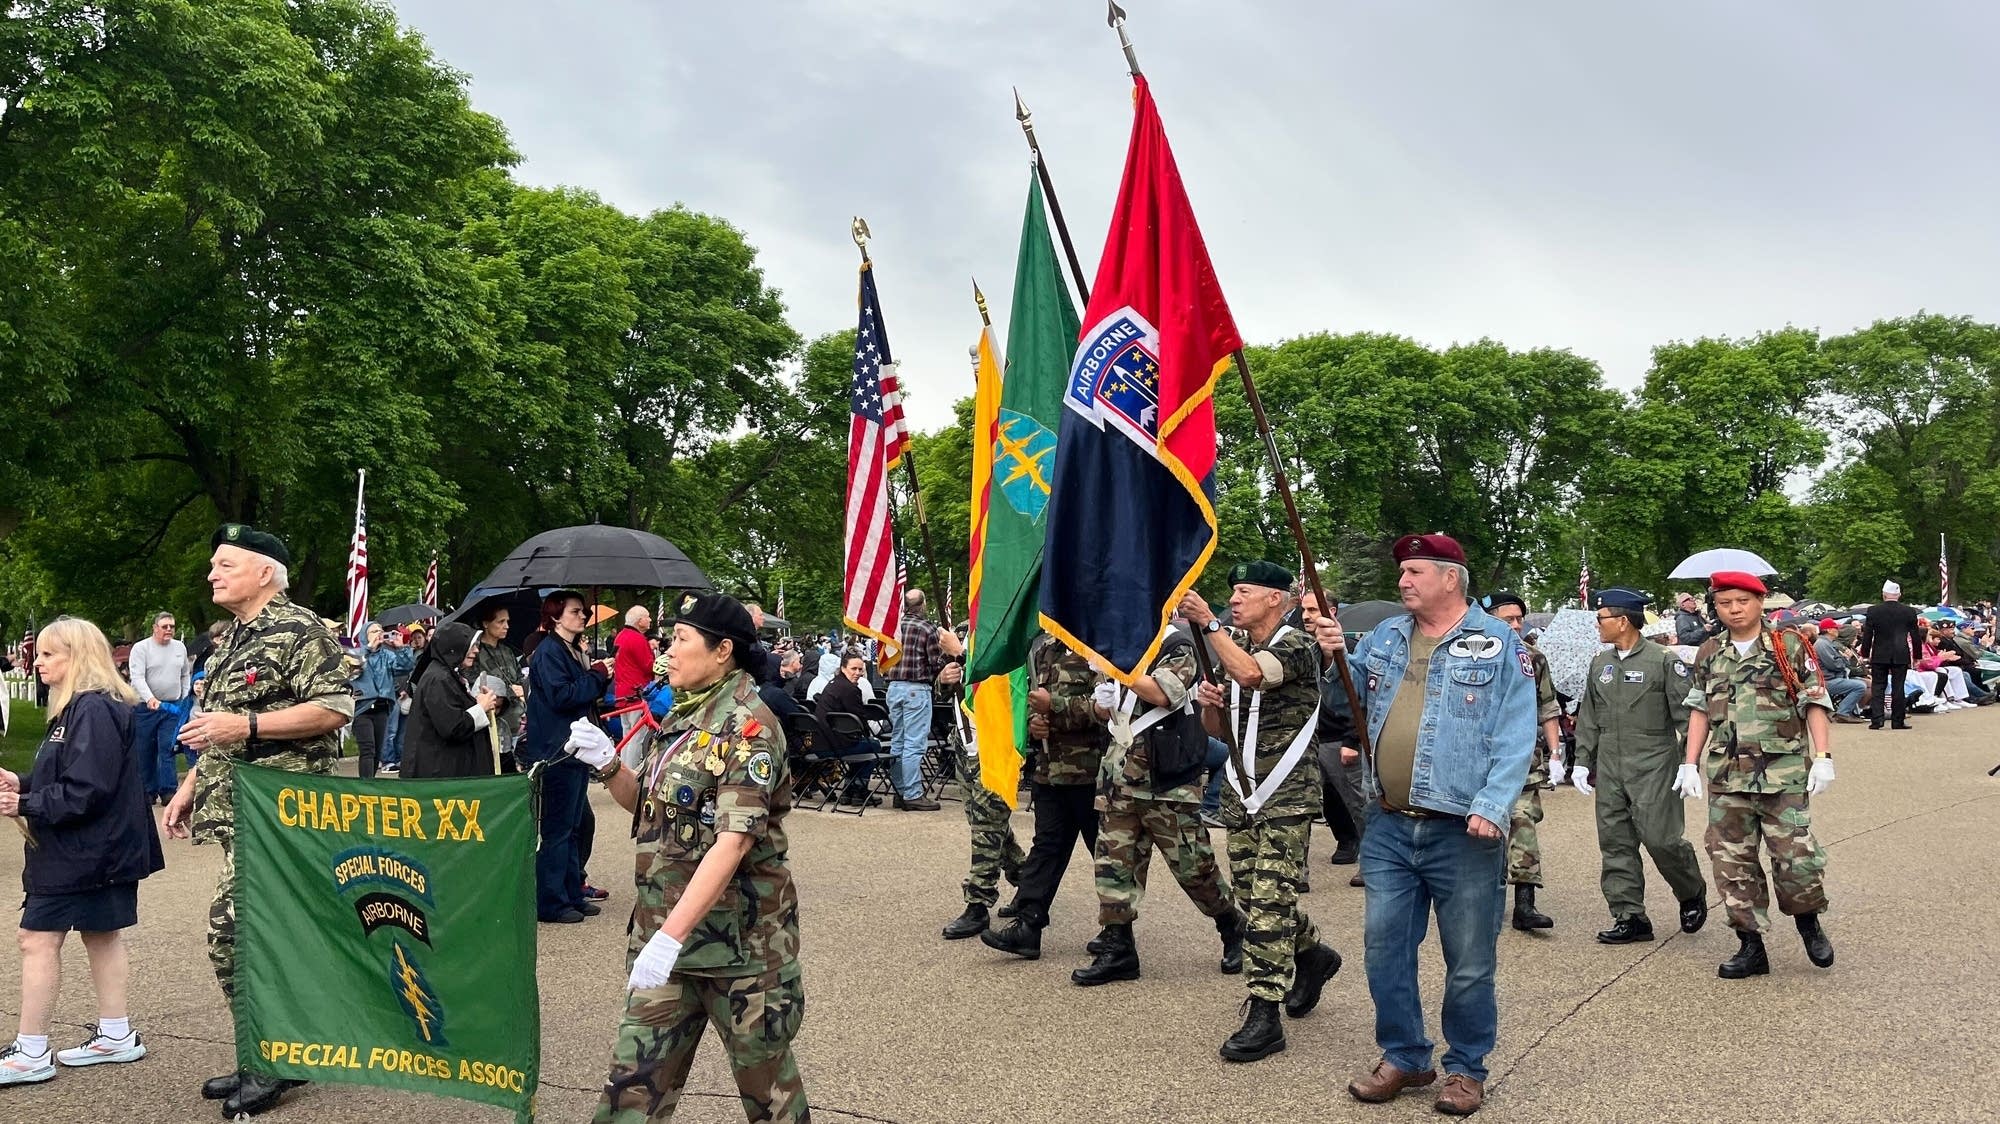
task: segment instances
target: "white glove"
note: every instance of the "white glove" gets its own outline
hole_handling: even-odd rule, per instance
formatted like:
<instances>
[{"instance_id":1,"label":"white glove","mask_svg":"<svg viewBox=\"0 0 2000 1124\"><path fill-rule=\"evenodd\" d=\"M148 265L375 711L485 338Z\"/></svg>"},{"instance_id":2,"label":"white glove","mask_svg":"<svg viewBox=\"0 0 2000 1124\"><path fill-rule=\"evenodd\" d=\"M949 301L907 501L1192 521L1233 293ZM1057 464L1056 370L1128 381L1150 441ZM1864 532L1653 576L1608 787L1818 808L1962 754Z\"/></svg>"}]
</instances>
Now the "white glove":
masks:
<instances>
[{"instance_id":1,"label":"white glove","mask_svg":"<svg viewBox=\"0 0 2000 1124\"><path fill-rule=\"evenodd\" d=\"M1828 757L1820 757L1811 766L1806 790L1809 795L1816 795L1824 792L1835 778L1835 769L1832 759Z\"/></svg>"},{"instance_id":2,"label":"white glove","mask_svg":"<svg viewBox=\"0 0 2000 1124\"><path fill-rule=\"evenodd\" d=\"M660 929L655 932L635 959L628 980L628 990L648 990L664 986L668 980L682 947L681 943Z\"/></svg>"},{"instance_id":3,"label":"white glove","mask_svg":"<svg viewBox=\"0 0 2000 1124\"><path fill-rule=\"evenodd\" d=\"M569 737L562 749L594 770L602 770L615 756L615 747L607 734L586 719L580 718L572 723Z\"/></svg>"},{"instance_id":4,"label":"white glove","mask_svg":"<svg viewBox=\"0 0 2000 1124\"><path fill-rule=\"evenodd\" d=\"M1571 782L1577 790L1586 795L1594 795L1594 789L1589 779L1589 770L1579 766L1570 771Z\"/></svg>"},{"instance_id":5,"label":"white glove","mask_svg":"<svg viewBox=\"0 0 2000 1124\"><path fill-rule=\"evenodd\" d=\"M1671 787L1674 792L1687 799L1704 799L1705 792L1698 765L1682 763L1677 769L1676 776Z\"/></svg>"},{"instance_id":6,"label":"white glove","mask_svg":"<svg viewBox=\"0 0 2000 1124\"><path fill-rule=\"evenodd\" d=\"M1094 705L1100 709L1107 711L1116 711L1118 701L1118 684L1109 680L1096 684L1092 696Z\"/></svg>"},{"instance_id":7,"label":"white glove","mask_svg":"<svg viewBox=\"0 0 2000 1124\"><path fill-rule=\"evenodd\" d=\"M1559 756L1552 756L1548 766L1550 784L1559 787L1565 783L1568 771L1564 760Z\"/></svg>"}]
</instances>

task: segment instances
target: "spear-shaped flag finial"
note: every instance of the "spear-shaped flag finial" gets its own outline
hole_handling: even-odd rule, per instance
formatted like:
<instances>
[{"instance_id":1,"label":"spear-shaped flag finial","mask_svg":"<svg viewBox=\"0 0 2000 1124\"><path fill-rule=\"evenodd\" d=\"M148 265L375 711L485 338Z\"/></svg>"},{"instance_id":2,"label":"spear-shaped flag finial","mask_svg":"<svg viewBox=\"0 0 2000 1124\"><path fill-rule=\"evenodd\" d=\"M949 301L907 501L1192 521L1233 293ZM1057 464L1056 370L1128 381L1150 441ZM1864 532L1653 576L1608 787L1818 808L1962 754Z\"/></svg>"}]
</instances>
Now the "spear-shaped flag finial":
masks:
<instances>
[{"instance_id":1,"label":"spear-shaped flag finial","mask_svg":"<svg viewBox=\"0 0 2000 1124\"><path fill-rule=\"evenodd\" d=\"M1016 112L1016 117L1034 154L1039 158L1039 147L1036 139L1032 117L1032 111L1026 105L1019 92L1018 87L1013 87Z\"/></svg>"},{"instance_id":2,"label":"spear-shaped flag finial","mask_svg":"<svg viewBox=\"0 0 2000 1124\"><path fill-rule=\"evenodd\" d=\"M972 286L976 305L984 325L990 328L991 324L990 312L986 299L975 278L972 279Z\"/></svg>"},{"instance_id":3,"label":"spear-shaped flag finial","mask_svg":"<svg viewBox=\"0 0 2000 1124\"><path fill-rule=\"evenodd\" d=\"M1117 31L1121 48L1126 58L1130 74L1135 77L1141 74L1132 42L1125 28L1126 13L1115 0L1108 0L1107 24Z\"/></svg>"}]
</instances>

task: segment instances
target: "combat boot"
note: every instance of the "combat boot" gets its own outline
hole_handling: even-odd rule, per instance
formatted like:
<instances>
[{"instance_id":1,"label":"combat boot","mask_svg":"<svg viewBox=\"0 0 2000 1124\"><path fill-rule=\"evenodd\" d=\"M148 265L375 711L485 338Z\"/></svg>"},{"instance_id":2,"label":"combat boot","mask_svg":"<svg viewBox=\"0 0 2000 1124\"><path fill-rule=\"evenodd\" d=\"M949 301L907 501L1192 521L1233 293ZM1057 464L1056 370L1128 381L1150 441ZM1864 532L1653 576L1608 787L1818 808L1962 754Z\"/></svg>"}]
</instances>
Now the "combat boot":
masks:
<instances>
[{"instance_id":1,"label":"combat boot","mask_svg":"<svg viewBox=\"0 0 2000 1124\"><path fill-rule=\"evenodd\" d=\"M1679 902L1679 912L1680 928L1683 933L1690 934L1698 932L1704 925L1709 912L1704 896L1698 895Z\"/></svg>"},{"instance_id":2,"label":"combat boot","mask_svg":"<svg viewBox=\"0 0 2000 1124\"><path fill-rule=\"evenodd\" d=\"M1815 965L1822 968L1830 967L1834 961L1834 949L1820 926L1818 912L1796 915L1795 921L1810 960Z\"/></svg>"},{"instance_id":3,"label":"combat boot","mask_svg":"<svg viewBox=\"0 0 2000 1124\"><path fill-rule=\"evenodd\" d=\"M1113 931L1117 926L1113 925L1106 925L1100 929L1099 934L1091 939L1085 946L1086 951L1092 955L1096 956L1112 949L1114 936Z\"/></svg>"},{"instance_id":4,"label":"combat boot","mask_svg":"<svg viewBox=\"0 0 2000 1124\"><path fill-rule=\"evenodd\" d=\"M239 1087L222 1103L223 1118L232 1120L242 1116L253 1116L277 1107L286 1091L308 1083L301 1080L282 1079L252 1072L245 1072L240 1075Z\"/></svg>"},{"instance_id":5,"label":"combat boot","mask_svg":"<svg viewBox=\"0 0 2000 1124\"><path fill-rule=\"evenodd\" d=\"M1726 979L1740 979L1755 975L1764 975L1769 973L1769 964L1764 944L1759 933L1738 931L1741 947L1737 953L1718 967L1718 977Z\"/></svg>"},{"instance_id":6,"label":"combat boot","mask_svg":"<svg viewBox=\"0 0 2000 1124\"><path fill-rule=\"evenodd\" d=\"M943 939L956 940L968 938L985 931L989 926L989 910L984 904L968 904L962 914L944 927L942 933Z\"/></svg>"},{"instance_id":7,"label":"combat boot","mask_svg":"<svg viewBox=\"0 0 2000 1124\"><path fill-rule=\"evenodd\" d=\"M1342 959L1337 951L1322 943L1300 951L1295 957L1294 978L1284 1000L1285 1014L1292 1018L1300 1018L1310 1013L1318 1004L1325 984L1340 970Z\"/></svg>"},{"instance_id":8,"label":"combat boot","mask_svg":"<svg viewBox=\"0 0 2000 1124\"><path fill-rule=\"evenodd\" d=\"M1247 931L1247 916L1239 909L1233 909L1228 913L1215 917L1215 924L1222 943L1222 953L1218 969L1224 974L1240 974L1243 970L1243 946Z\"/></svg>"},{"instance_id":9,"label":"combat boot","mask_svg":"<svg viewBox=\"0 0 2000 1124\"><path fill-rule=\"evenodd\" d=\"M243 1074L240 1071L207 1079L201 1087L201 1096L207 1100L223 1100L235 1094L241 1085Z\"/></svg>"},{"instance_id":10,"label":"combat boot","mask_svg":"<svg viewBox=\"0 0 2000 1124\"><path fill-rule=\"evenodd\" d=\"M1094 986L1122 980L1134 980L1140 978L1140 967L1131 925L1126 923L1106 927L1100 939L1107 947L1099 951L1091 964L1072 973L1072 983L1081 986Z\"/></svg>"},{"instance_id":11,"label":"combat boot","mask_svg":"<svg viewBox=\"0 0 2000 1124\"><path fill-rule=\"evenodd\" d=\"M1038 960L1041 954L1041 929L1018 915L1007 928L997 931L990 928L980 933L980 940L989 947L1029 960Z\"/></svg>"},{"instance_id":12,"label":"combat boot","mask_svg":"<svg viewBox=\"0 0 2000 1124\"><path fill-rule=\"evenodd\" d=\"M995 915L1004 919L1010 919L1016 917L1019 911L1019 894L1018 890L1006 905L1000 907L995 911Z\"/></svg>"},{"instance_id":13,"label":"combat boot","mask_svg":"<svg viewBox=\"0 0 2000 1124\"><path fill-rule=\"evenodd\" d=\"M1512 925L1515 929L1523 931L1552 928L1553 920L1536 909L1536 887L1529 884L1516 884L1515 889L1515 906L1513 912Z\"/></svg>"},{"instance_id":14,"label":"combat boot","mask_svg":"<svg viewBox=\"0 0 2000 1124\"><path fill-rule=\"evenodd\" d=\"M1223 1044L1219 1051L1221 1058L1233 1062L1246 1062L1255 1061L1284 1050L1286 1043L1276 1001L1252 997L1246 1001L1247 1015L1243 1026Z\"/></svg>"}]
</instances>

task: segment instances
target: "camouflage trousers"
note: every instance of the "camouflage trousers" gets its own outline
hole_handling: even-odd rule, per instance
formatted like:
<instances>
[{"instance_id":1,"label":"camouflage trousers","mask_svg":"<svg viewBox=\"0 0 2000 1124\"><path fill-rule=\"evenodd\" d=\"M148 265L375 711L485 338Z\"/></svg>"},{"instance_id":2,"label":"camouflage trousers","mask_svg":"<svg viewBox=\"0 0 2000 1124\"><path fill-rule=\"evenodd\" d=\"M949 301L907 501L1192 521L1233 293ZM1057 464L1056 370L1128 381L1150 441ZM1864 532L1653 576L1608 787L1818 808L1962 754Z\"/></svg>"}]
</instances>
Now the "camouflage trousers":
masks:
<instances>
[{"instance_id":1,"label":"camouflage trousers","mask_svg":"<svg viewBox=\"0 0 2000 1124\"><path fill-rule=\"evenodd\" d=\"M1511 809L1507 856L1507 881L1512 885L1543 886L1541 851L1536 827L1544 818L1540 786L1528 787L1518 796Z\"/></svg>"},{"instance_id":2,"label":"camouflage trousers","mask_svg":"<svg viewBox=\"0 0 2000 1124\"><path fill-rule=\"evenodd\" d=\"M1227 852L1236 899L1249 921L1244 946L1247 987L1252 998L1280 1001L1291 984L1296 952L1319 943L1319 931L1298 903L1300 888L1305 879L1305 859L1311 816L1276 819L1252 818L1247 825L1227 831Z\"/></svg>"},{"instance_id":3,"label":"camouflage trousers","mask_svg":"<svg viewBox=\"0 0 2000 1124\"><path fill-rule=\"evenodd\" d=\"M1199 821L1196 805L1141 798L1115 790L1097 798L1100 821L1095 852L1095 883L1100 905L1099 924L1103 926L1134 923L1143 895L1150 860L1156 845L1174 877L1201 913L1212 918L1230 913L1235 906L1230 891L1222 882L1207 830Z\"/></svg>"},{"instance_id":4,"label":"camouflage trousers","mask_svg":"<svg viewBox=\"0 0 2000 1124\"><path fill-rule=\"evenodd\" d=\"M224 998L233 1000L233 989L236 964L236 908L237 879L232 838L224 835L221 839L222 862L215 894L210 906L206 933L209 956Z\"/></svg>"},{"instance_id":5,"label":"camouflage trousers","mask_svg":"<svg viewBox=\"0 0 2000 1124\"><path fill-rule=\"evenodd\" d=\"M1759 854L1760 841L1770 851L1771 879L1782 913L1793 916L1826 910L1828 904L1822 883L1826 856L1811 834L1808 798L1804 793L1751 793L1714 792L1710 794L1709 819L1705 840L1715 879L1731 928L1743 932L1760 932L1766 927L1769 892Z\"/></svg>"},{"instance_id":6,"label":"camouflage trousers","mask_svg":"<svg viewBox=\"0 0 2000 1124\"><path fill-rule=\"evenodd\" d=\"M963 883L964 899L968 905L994 906L998 899L998 883L1003 874L1017 885L1025 853L1012 832L1011 810L1003 799L983 785L977 755L958 753L959 781L965 814L971 833L971 855L969 875Z\"/></svg>"},{"instance_id":7,"label":"camouflage trousers","mask_svg":"<svg viewBox=\"0 0 2000 1124\"><path fill-rule=\"evenodd\" d=\"M806 1004L797 963L774 972L741 978L713 978L675 974L663 988L630 993L619 1029L610 1072L593 1119L596 1124L634 1124L672 1120L704 1028L713 1025L727 1056L748 1121L806 1122L811 1116L791 1044L800 1029Z\"/></svg>"}]
</instances>

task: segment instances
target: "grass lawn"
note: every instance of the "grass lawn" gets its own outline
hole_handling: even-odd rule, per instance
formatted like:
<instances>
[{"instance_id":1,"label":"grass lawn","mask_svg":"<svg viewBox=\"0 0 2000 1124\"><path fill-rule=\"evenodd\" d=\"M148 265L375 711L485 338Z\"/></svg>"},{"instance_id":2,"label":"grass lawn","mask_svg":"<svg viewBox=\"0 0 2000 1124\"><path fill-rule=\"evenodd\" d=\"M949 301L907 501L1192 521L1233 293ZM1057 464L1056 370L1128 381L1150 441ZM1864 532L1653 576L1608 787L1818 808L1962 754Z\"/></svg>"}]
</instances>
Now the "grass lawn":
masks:
<instances>
[{"instance_id":1,"label":"grass lawn","mask_svg":"<svg viewBox=\"0 0 2000 1124\"><path fill-rule=\"evenodd\" d=\"M29 700L13 699L11 703L11 726L8 734L0 740L0 766L17 773L29 772L36 751L45 735L46 725L44 713Z\"/></svg>"}]
</instances>

